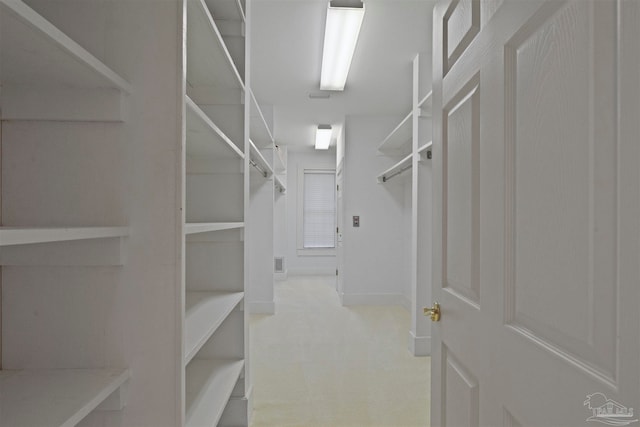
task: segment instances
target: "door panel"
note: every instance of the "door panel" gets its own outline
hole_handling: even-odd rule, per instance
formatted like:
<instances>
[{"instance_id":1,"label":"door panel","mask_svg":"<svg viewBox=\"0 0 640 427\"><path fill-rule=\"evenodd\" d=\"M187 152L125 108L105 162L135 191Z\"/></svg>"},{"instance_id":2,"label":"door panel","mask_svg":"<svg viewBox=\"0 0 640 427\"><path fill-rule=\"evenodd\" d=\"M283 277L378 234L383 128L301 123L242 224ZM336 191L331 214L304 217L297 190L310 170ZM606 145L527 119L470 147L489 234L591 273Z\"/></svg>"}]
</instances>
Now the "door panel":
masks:
<instances>
[{"instance_id":1,"label":"door panel","mask_svg":"<svg viewBox=\"0 0 640 427\"><path fill-rule=\"evenodd\" d=\"M444 192L446 232L443 237L443 251L446 259L444 269L444 285L445 289L465 299L476 308L479 304L478 247L478 189L479 181L478 173L479 127L479 91L477 75L468 84L448 102L444 108L443 119L443 159L447 180Z\"/></svg>"},{"instance_id":2,"label":"door panel","mask_svg":"<svg viewBox=\"0 0 640 427\"><path fill-rule=\"evenodd\" d=\"M444 372L444 381L446 385L444 421L443 425L459 427L470 427L479 425L479 388L478 383L473 374L458 361L454 357L445 347L442 354L445 364L443 368Z\"/></svg>"},{"instance_id":3,"label":"door panel","mask_svg":"<svg viewBox=\"0 0 640 427\"><path fill-rule=\"evenodd\" d=\"M477 34L479 29L480 19L480 0L454 0L449 7L444 17L443 25L445 46L443 50L446 54L445 61L447 69L451 68L457 59Z\"/></svg>"},{"instance_id":4,"label":"door panel","mask_svg":"<svg viewBox=\"0 0 640 427\"><path fill-rule=\"evenodd\" d=\"M481 26L484 27L487 22L493 17L494 13L498 10L505 0L485 0L481 1L480 8L480 14Z\"/></svg>"},{"instance_id":5,"label":"door panel","mask_svg":"<svg viewBox=\"0 0 640 427\"><path fill-rule=\"evenodd\" d=\"M599 392L621 407L638 407L640 400L640 241L640 42L640 2L633 0L493 0L480 3L444 0L434 8L433 111L433 298L441 303L442 317L433 330L432 397L432 425L571 426L600 421L588 396Z\"/></svg>"},{"instance_id":6,"label":"door panel","mask_svg":"<svg viewBox=\"0 0 640 427\"><path fill-rule=\"evenodd\" d=\"M522 426L509 411L504 408L503 409L503 426L506 427L520 427Z\"/></svg>"},{"instance_id":7,"label":"door panel","mask_svg":"<svg viewBox=\"0 0 640 427\"><path fill-rule=\"evenodd\" d=\"M513 113L506 123L508 158L507 192L511 203L505 216L512 227L506 233L507 274L506 293L510 296L506 308L506 322L541 345L554 347L575 362L614 381L616 356L617 316L615 256L616 240L616 158L618 154L613 103L615 92L615 26L615 2L572 2L561 8L545 21L532 22L513 37L506 47L505 72L511 76L505 90L506 108ZM604 311L607 316L595 315Z\"/></svg>"}]
</instances>

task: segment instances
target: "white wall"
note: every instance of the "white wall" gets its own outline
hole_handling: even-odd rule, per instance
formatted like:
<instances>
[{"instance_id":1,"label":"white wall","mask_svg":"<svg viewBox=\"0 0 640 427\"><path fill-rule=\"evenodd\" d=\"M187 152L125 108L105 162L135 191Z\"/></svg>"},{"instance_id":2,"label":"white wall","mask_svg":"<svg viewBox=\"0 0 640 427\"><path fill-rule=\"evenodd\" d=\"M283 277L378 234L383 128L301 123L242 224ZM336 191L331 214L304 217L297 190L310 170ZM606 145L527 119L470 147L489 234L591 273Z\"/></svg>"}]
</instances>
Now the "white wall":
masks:
<instances>
[{"instance_id":1,"label":"white wall","mask_svg":"<svg viewBox=\"0 0 640 427\"><path fill-rule=\"evenodd\" d=\"M343 160L345 152L345 138L344 125L341 125L337 131L336 142L336 164L338 167Z\"/></svg>"},{"instance_id":2,"label":"white wall","mask_svg":"<svg viewBox=\"0 0 640 427\"><path fill-rule=\"evenodd\" d=\"M412 301L411 328L409 336L409 349L412 354L418 356L426 356L431 354L431 322L422 312L423 307L430 307L432 303L431 299L432 235L431 231L432 211L432 169L431 160L424 159L419 163L417 176L413 176L418 186L418 196L417 204L412 214L417 216L417 244L415 248L417 261L414 282L411 283L411 291L416 293L411 296Z\"/></svg>"},{"instance_id":3,"label":"white wall","mask_svg":"<svg viewBox=\"0 0 640 427\"><path fill-rule=\"evenodd\" d=\"M283 280L287 278L288 261L287 256L288 241L287 236L287 197L289 190L284 193L280 193L277 189L274 194L274 221L273 225L274 241L274 257L285 257L284 269L284 273L275 273L275 280ZM286 177L279 173L279 176L286 187ZM284 159L288 158L284 149Z\"/></svg>"},{"instance_id":4,"label":"white wall","mask_svg":"<svg viewBox=\"0 0 640 427\"><path fill-rule=\"evenodd\" d=\"M343 233L344 273L343 291L340 295L344 304L395 304L410 305L407 299L408 283L406 256L408 244L404 238L406 214L405 195L403 177L399 177L385 184L377 183L376 178L378 174L394 164L399 158L378 155L377 146L399 121L399 117L359 116L348 116L345 129L344 204L345 223ZM360 228L352 227L352 218L355 214L360 216Z\"/></svg>"},{"instance_id":5,"label":"white wall","mask_svg":"<svg viewBox=\"0 0 640 427\"><path fill-rule=\"evenodd\" d=\"M336 241L336 254L337 270L340 272L337 276L336 289L339 294L343 294L344 290L344 270L343 237L342 232L345 224L344 205L344 201L343 197L344 193L344 173L345 133L344 123L340 128L337 138L336 145L336 174L337 196L336 202L337 216L337 225L339 232Z\"/></svg>"},{"instance_id":6,"label":"white wall","mask_svg":"<svg viewBox=\"0 0 640 427\"><path fill-rule=\"evenodd\" d=\"M274 233L274 188L273 177L265 178L252 167L250 183L250 208L248 214L248 220L245 225L247 234L245 238L248 245L248 255L249 279L246 284L245 301L248 305L250 313L272 314L275 310L273 289L274 279L273 273ZM260 150L268 162L273 154L271 149Z\"/></svg>"},{"instance_id":7,"label":"white wall","mask_svg":"<svg viewBox=\"0 0 640 427\"><path fill-rule=\"evenodd\" d=\"M412 233L412 170L409 170L394 179L402 183L402 189L404 193L404 204L402 210L403 214L402 216L403 224L402 222L403 248L403 255L404 259L402 275L402 294L410 302L412 298L412 268L413 268L411 255L412 255L411 241ZM386 183L390 191L393 191L390 185L394 182L392 179L391 183Z\"/></svg>"},{"instance_id":8,"label":"white wall","mask_svg":"<svg viewBox=\"0 0 640 427\"><path fill-rule=\"evenodd\" d=\"M276 192L274 203L274 257L285 257L284 273L276 274L274 279L279 280L286 279L289 267L287 257L288 252L287 225L287 195Z\"/></svg>"},{"instance_id":9,"label":"white wall","mask_svg":"<svg viewBox=\"0 0 640 427\"><path fill-rule=\"evenodd\" d=\"M298 195L298 170L306 168L335 168L336 150L318 151L310 149L303 151L288 151L287 168L286 217L286 226L287 238L285 263L287 267L288 275L300 275L321 274L334 275L336 268L336 256L299 256L297 252Z\"/></svg>"}]
</instances>

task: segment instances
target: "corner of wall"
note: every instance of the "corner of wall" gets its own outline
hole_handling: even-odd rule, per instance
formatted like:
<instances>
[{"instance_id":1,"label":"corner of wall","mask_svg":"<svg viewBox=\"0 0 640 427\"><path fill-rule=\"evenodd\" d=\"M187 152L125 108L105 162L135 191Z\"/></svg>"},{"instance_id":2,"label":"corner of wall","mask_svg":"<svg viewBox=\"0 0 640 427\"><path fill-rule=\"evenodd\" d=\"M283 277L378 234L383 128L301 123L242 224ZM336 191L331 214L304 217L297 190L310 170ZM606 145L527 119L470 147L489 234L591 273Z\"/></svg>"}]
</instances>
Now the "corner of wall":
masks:
<instances>
[{"instance_id":1,"label":"corner of wall","mask_svg":"<svg viewBox=\"0 0 640 427\"><path fill-rule=\"evenodd\" d=\"M254 301L248 303L248 307L249 314L275 314L275 301Z\"/></svg>"},{"instance_id":2,"label":"corner of wall","mask_svg":"<svg viewBox=\"0 0 640 427\"><path fill-rule=\"evenodd\" d=\"M408 348L410 353L414 356L418 357L431 356L431 336L417 336L411 331L409 331L408 344Z\"/></svg>"}]
</instances>

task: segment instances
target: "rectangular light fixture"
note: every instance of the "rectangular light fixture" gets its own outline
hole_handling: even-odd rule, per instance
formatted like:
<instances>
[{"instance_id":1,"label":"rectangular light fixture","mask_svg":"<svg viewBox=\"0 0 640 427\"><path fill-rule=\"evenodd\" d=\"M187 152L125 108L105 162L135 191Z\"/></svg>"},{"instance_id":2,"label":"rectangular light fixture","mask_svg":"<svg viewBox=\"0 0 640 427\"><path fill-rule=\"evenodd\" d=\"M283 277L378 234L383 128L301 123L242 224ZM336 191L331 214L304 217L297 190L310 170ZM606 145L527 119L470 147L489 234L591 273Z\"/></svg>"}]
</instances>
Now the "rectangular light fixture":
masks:
<instances>
[{"instance_id":1,"label":"rectangular light fixture","mask_svg":"<svg viewBox=\"0 0 640 427\"><path fill-rule=\"evenodd\" d=\"M320 86L320 90L331 90L340 91L344 90L347 77L353 57L365 11L364 4L359 7L332 7L330 2L327 10Z\"/></svg>"},{"instance_id":2,"label":"rectangular light fixture","mask_svg":"<svg viewBox=\"0 0 640 427\"><path fill-rule=\"evenodd\" d=\"M330 125L319 125L316 130L315 149L324 150L328 149L331 141L332 129Z\"/></svg>"}]
</instances>

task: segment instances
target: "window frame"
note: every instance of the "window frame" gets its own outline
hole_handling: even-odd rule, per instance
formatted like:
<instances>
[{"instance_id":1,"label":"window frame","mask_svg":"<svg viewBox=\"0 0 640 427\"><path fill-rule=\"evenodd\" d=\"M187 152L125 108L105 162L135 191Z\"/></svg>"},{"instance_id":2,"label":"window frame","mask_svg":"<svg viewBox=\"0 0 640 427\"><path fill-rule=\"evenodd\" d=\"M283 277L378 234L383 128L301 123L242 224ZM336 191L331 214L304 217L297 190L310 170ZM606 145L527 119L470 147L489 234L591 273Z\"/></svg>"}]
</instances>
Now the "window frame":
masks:
<instances>
[{"instance_id":1,"label":"window frame","mask_svg":"<svg viewBox=\"0 0 640 427\"><path fill-rule=\"evenodd\" d=\"M331 174L335 177L336 167L310 167L298 166L297 197L298 201L297 206L297 256L335 256L337 243L336 233L334 233L334 247L330 248L304 248L304 190L305 186L304 179L305 173L322 173ZM335 222L337 225L337 205L334 205L335 209ZM333 193L335 201L336 196L335 187Z\"/></svg>"}]
</instances>

